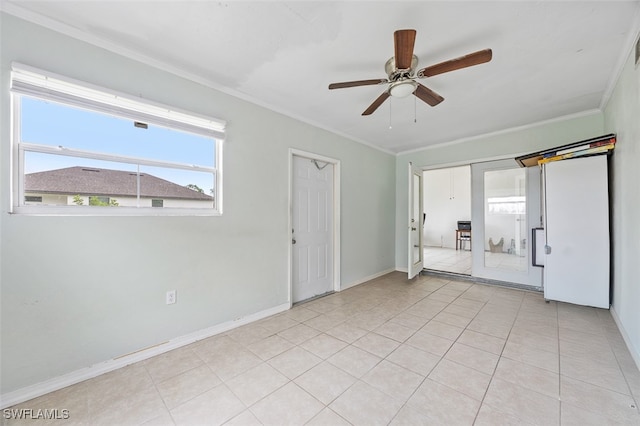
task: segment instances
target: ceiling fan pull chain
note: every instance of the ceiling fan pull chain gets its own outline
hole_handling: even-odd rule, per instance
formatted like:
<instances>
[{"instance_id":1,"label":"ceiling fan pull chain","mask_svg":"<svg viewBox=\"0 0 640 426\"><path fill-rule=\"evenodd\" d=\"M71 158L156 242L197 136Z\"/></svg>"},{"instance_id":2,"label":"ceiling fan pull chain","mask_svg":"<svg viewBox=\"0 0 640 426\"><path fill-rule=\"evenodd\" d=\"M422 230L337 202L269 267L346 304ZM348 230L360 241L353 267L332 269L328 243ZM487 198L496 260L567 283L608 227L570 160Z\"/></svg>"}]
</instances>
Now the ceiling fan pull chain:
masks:
<instances>
[{"instance_id":1,"label":"ceiling fan pull chain","mask_svg":"<svg viewBox=\"0 0 640 426\"><path fill-rule=\"evenodd\" d=\"M414 95L414 123L417 123L417 99Z\"/></svg>"}]
</instances>

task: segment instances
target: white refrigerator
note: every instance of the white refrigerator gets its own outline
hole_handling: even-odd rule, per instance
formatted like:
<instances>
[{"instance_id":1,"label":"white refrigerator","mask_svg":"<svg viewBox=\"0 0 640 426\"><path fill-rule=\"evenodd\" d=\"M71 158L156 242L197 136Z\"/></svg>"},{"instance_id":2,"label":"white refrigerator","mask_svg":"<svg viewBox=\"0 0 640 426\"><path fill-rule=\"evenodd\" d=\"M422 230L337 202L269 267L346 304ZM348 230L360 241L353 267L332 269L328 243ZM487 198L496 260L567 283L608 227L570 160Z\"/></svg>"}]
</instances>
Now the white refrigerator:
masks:
<instances>
[{"instance_id":1,"label":"white refrigerator","mask_svg":"<svg viewBox=\"0 0 640 426\"><path fill-rule=\"evenodd\" d=\"M544 218L545 240L544 277L543 283L545 299L608 309L610 305L610 253L607 155L599 155L552 162L543 165L544 187Z\"/></svg>"}]
</instances>

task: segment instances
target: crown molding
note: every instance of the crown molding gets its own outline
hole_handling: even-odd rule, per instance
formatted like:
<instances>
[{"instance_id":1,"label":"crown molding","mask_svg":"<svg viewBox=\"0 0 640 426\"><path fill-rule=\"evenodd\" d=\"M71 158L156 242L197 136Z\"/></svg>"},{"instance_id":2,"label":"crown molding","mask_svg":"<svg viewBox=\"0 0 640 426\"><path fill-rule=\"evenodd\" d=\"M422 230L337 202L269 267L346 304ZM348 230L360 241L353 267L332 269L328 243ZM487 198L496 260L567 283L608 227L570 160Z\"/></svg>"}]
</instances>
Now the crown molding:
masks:
<instances>
[{"instance_id":1,"label":"crown molding","mask_svg":"<svg viewBox=\"0 0 640 426\"><path fill-rule=\"evenodd\" d=\"M640 7L638 7L631 27L632 29L627 36L625 43L614 69L614 72L612 73L602 97L599 108L604 111L608 103L619 80L629 56L633 54L636 42L640 36Z\"/></svg>"},{"instance_id":2,"label":"crown molding","mask_svg":"<svg viewBox=\"0 0 640 426\"><path fill-rule=\"evenodd\" d=\"M99 47L116 54L202 85L228 95L317 128L392 156L397 155L394 151L381 147L343 132L334 129L285 109L280 108L255 98L245 93L223 86L212 80L193 73L164 61L161 61L100 37L92 35L83 30L31 11L27 10L14 2L0 2L0 11L4 12L29 22L94 46Z\"/></svg>"},{"instance_id":3,"label":"crown molding","mask_svg":"<svg viewBox=\"0 0 640 426\"><path fill-rule=\"evenodd\" d=\"M429 146L400 152L395 155L399 156L427 150L436 149L459 144L471 141L513 133L530 129L567 120L595 115L603 113L600 109L591 109L582 112L570 114L546 120L536 122L520 126L513 127L469 137L462 138Z\"/></svg>"}]
</instances>

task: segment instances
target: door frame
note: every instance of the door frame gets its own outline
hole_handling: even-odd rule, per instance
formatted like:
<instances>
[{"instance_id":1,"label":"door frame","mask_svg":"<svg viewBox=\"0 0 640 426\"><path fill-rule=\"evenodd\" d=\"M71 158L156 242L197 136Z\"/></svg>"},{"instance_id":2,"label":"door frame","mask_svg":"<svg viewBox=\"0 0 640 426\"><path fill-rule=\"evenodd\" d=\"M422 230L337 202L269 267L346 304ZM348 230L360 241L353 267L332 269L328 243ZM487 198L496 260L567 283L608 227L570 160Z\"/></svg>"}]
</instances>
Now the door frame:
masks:
<instances>
[{"instance_id":1,"label":"door frame","mask_svg":"<svg viewBox=\"0 0 640 426\"><path fill-rule=\"evenodd\" d=\"M412 279L420 273L424 268L424 250L423 243L424 223L423 219L424 205L423 201L424 175L422 168L415 166L409 161L408 174L409 195L407 224L408 248L408 279ZM415 248L412 236L413 231L417 233L418 259L414 259ZM418 177L417 200L415 198L416 190L414 182L414 177ZM417 225L413 214L417 207L418 214Z\"/></svg>"},{"instance_id":2,"label":"door frame","mask_svg":"<svg viewBox=\"0 0 640 426\"><path fill-rule=\"evenodd\" d=\"M497 162L503 160L513 160L518 156L527 154L529 152L521 152L519 153L507 154L477 158L465 160L424 165L418 167L425 171L464 166L469 166L470 168L475 164L493 162ZM527 190L533 188L531 196L537 198L538 202L542 203L541 195L542 187L542 181L537 188L532 187L530 183L527 184ZM471 169L471 192L472 222L474 219L473 208L474 198L476 196L473 181L473 172ZM533 215L529 220L528 231L534 223L538 223L537 227L541 226L542 218L538 213L535 220ZM541 271L538 271L540 284L531 285L532 288L543 289L542 267L535 267ZM483 279L475 270L472 259L472 268L470 277ZM500 281L511 282L507 279L501 280L496 277L495 281ZM527 249L531 252L531 242ZM473 240L476 241L476 236L472 236ZM529 262L530 270L533 265Z\"/></svg>"},{"instance_id":3,"label":"door frame","mask_svg":"<svg viewBox=\"0 0 640 426\"><path fill-rule=\"evenodd\" d=\"M469 205L469 217L471 220L471 200L472 196L471 179L471 163L464 162L459 164L455 163L457 165L439 166L431 166L422 168L423 180L423 186L426 190L428 180L426 174L429 172L450 170L464 167L468 169L469 177L467 182L469 190L469 195L468 199ZM428 219L423 220L423 233L424 243L423 249L426 248L426 236L429 233L425 231L426 224L428 223ZM441 272L460 274L468 277L472 277L472 272L466 273L461 273L444 269ZM428 199L424 196L423 204L428 204ZM469 255L471 255L471 244L470 246ZM423 261L426 263L426 254ZM454 238L454 242L457 246L457 242ZM428 269L425 265L424 269Z\"/></svg>"},{"instance_id":4,"label":"door frame","mask_svg":"<svg viewBox=\"0 0 640 426\"><path fill-rule=\"evenodd\" d=\"M466 160L418 166L417 167L423 172L423 187L424 185L424 172L460 167L469 167L469 171L470 179L469 183L470 187L470 204L472 208L474 194L471 176L471 168L472 164L493 161L512 159L519 155L525 155L523 154L518 154L514 156L510 155L504 155L480 158L481 159ZM472 278L474 277L473 270L473 265L472 268L471 273L467 276ZM424 220L423 223L423 228L422 232L424 233ZM471 218L474 219L471 211ZM423 264L424 262L424 253L423 255ZM428 268L423 268L424 270Z\"/></svg>"},{"instance_id":5,"label":"door frame","mask_svg":"<svg viewBox=\"0 0 640 426\"><path fill-rule=\"evenodd\" d=\"M294 156L315 160L333 165L333 231L332 235L333 243L333 268L332 287L333 291L341 291L340 272L340 188L340 160L328 157L314 153L292 148L290 148L288 155L289 206L288 211L288 225L286 234L288 251L288 297L289 309L293 304L293 250L292 246L293 206L293 162Z\"/></svg>"}]
</instances>

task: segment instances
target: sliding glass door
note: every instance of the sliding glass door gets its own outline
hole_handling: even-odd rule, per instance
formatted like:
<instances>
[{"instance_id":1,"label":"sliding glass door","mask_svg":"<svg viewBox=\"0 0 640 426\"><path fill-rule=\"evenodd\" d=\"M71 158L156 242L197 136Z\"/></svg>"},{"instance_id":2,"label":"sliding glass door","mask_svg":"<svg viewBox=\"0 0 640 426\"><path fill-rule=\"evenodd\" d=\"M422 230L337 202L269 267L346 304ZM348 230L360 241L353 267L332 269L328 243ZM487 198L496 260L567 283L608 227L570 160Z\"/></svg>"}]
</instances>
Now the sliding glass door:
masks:
<instances>
[{"instance_id":1,"label":"sliding glass door","mask_svg":"<svg viewBox=\"0 0 640 426\"><path fill-rule=\"evenodd\" d=\"M489 162L472 164L472 238L473 242L472 259L472 275L477 277L539 287L542 287L542 268L532 266L531 257L531 229L540 226L541 219L540 198L540 173L537 167L519 168L513 159Z\"/></svg>"}]
</instances>

